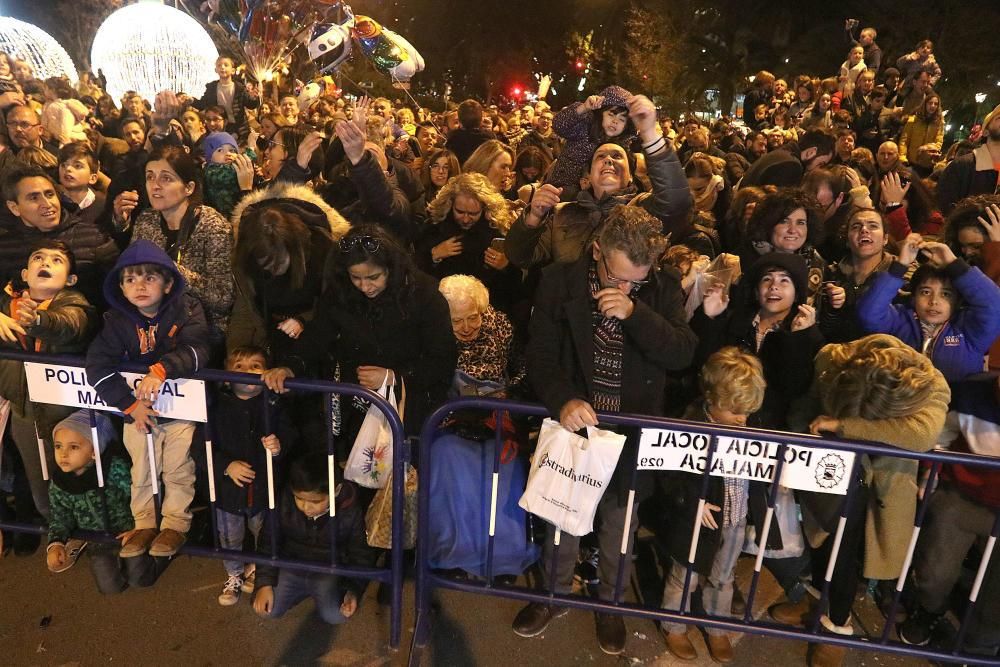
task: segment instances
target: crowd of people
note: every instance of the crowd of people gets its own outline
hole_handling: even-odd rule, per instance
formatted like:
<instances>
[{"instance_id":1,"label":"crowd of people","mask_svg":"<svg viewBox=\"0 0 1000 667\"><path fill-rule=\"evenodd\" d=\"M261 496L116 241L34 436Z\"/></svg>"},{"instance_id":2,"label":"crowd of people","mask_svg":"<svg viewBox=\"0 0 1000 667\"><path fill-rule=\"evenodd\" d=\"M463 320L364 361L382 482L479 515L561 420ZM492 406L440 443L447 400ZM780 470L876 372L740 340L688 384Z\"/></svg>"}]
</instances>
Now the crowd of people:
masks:
<instances>
[{"instance_id":1,"label":"crowd of people","mask_svg":"<svg viewBox=\"0 0 1000 667\"><path fill-rule=\"evenodd\" d=\"M335 488L327 482L325 408L320 398L287 391L289 377L322 378L395 392L407 436L418 436L425 417L452 396L484 395L540 401L569 432L598 425L599 413L631 413L869 440L913 451L941 448L1000 456L1000 286L1000 106L985 117L980 139L944 145L941 97L932 88L942 73L927 39L886 68L875 30L847 23L850 49L836 76L784 79L759 71L745 95L742 118L664 118L650 99L615 85L556 111L545 102L499 107L470 99L438 112L401 100L284 95L268 102L239 78L233 59L222 56L202 98L168 90L147 101L133 91L114 101L93 78L36 80L27 64L0 53L0 174L6 206L0 215L0 338L9 349L84 355L90 384L118 416L97 415L96 432L86 412L30 401L22 363L0 360L0 392L9 408L3 451L3 517L48 524L47 567L61 573L85 553L101 593L150 584L187 539L209 467L203 457L204 427L191 421L159 417L153 406L165 382L209 366L262 375L266 386L233 383L213 389L210 405L219 543L225 548L269 550L273 535L282 556L329 561L332 542L340 563L371 566L380 555L366 540L365 515L373 493L336 473ZM802 625L818 614L825 632L852 635L851 606L862 578L890 593L903 565L919 497L933 493L913 564L900 639L919 646L937 640L966 555L990 531L1000 504L1000 474L963 466L945 466L932 488L925 467L893 457L864 457L826 608L816 602L833 548L839 497L781 489L767 544L758 546L770 485L713 476L701 511L699 476L668 472L638 474L637 503L627 502L638 447L632 432L597 511L599 531L579 541L564 534L555 564L550 526L542 547L510 558L509 576L535 567L537 583L567 594L581 577L601 599L611 599L620 567L631 571L631 539L623 555L621 530L643 523L674 559L664 572L663 609L681 606L693 523L702 523L692 583L708 613L728 618L743 604L733 576L739 554L765 547L765 563L788 597L769 611L780 622ZM365 582L227 560L219 604L229 607L251 592L257 613L275 618L310 596L323 620L338 624L356 612ZM992 565L964 648L989 653L1000 647L1000 566ZM333 425L339 461L346 459L369 408L365 401L335 401ZM517 615L512 629L524 638L538 635L567 609L532 603ZM622 616L597 614L597 637L605 653L622 653L627 635ZM443 430L466 441L491 438L496 424L485 417L454 421ZM531 449L530 422L501 424L522 469ZM663 625L667 648L680 659L698 655L684 625ZM818 641L807 655L811 666L840 665L845 649ZM734 659L728 634L710 629L707 646L718 663ZM266 522L268 462L278 484L277 526ZM109 530L120 539L114 547L77 540L75 529ZM3 550L33 554L38 539L23 532L3 539ZM149 367L134 389L116 370L125 361Z\"/></svg>"}]
</instances>

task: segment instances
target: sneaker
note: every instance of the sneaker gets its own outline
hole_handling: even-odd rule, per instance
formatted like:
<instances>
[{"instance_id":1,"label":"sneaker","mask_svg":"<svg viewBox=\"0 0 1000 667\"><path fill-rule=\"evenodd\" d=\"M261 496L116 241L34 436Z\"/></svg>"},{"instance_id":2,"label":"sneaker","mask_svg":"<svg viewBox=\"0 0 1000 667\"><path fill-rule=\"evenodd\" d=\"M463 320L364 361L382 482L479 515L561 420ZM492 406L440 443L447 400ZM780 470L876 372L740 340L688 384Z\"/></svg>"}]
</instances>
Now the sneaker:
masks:
<instances>
[{"instance_id":1,"label":"sneaker","mask_svg":"<svg viewBox=\"0 0 1000 667\"><path fill-rule=\"evenodd\" d=\"M137 557L147 553L151 544L157 536L157 530L149 528L147 529L139 529L124 543L120 551L119 556L123 558Z\"/></svg>"},{"instance_id":2,"label":"sneaker","mask_svg":"<svg viewBox=\"0 0 1000 667\"><path fill-rule=\"evenodd\" d=\"M569 609L565 607L555 607L539 603L530 603L519 612L512 625L514 633L522 637L528 638L537 636L543 633L551 621L568 613Z\"/></svg>"},{"instance_id":3,"label":"sneaker","mask_svg":"<svg viewBox=\"0 0 1000 667\"><path fill-rule=\"evenodd\" d=\"M611 655L619 655L624 651L626 640L626 628L624 619L621 615L596 613L596 628L598 641L601 649L604 653Z\"/></svg>"},{"instance_id":4,"label":"sneaker","mask_svg":"<svg viewBox=\"0 0 1000 667\"><path fill-rule=\"evenodd\" d=\"M913 613L909 615L905 622L897 626L897 631L900 639L906 644L920 646L926 646L930 641L936 628L944 618L944 614L930 612L918 605Z\"/></svg>"},{"instance_id":5,"label":"sneaker","mask_svg":"<svg viewBox=\"0 0 1000 667\"><path fill-rule=\"evenodd\" d=\"M149 555L157 557L170 557L174 556L186 540L186 535L172 529L165 529L160 532L151 545L149 549Z\"/></svg>"},{"instance_id":6,"label":"sneaker","mask_svg":"<svg viewBox=\"0 0 1000 667\"><path fill-rule=\"evenodd\" d=\"M76 538L70 538L64 546L67 557L65 564L61 568L51 571L54 573L62 573L73 567L81 554L87 545L87 542Z\"/></svg>"},{"instance_id":7,"label":"sneaker","mask_svg":"<svg viewBox=\"0 0 1000 667\"><path fill-rule=\"evenodd\" d=\"M239 601L242 587L244 582L242 575L229 575L227 580L224 585L222 593L218 596L218 601L221 606L233 606Z\"/></svg>"},{"instance_id":8,"label":"sneaker","mask_svg":"<svg viewBox=\"0 0 1000 667\"><path fill-rule=\"evenodd\" d=\"M241 589L243 593L250 594L254 592L255 588L255 569L251 570L249 574L242 577L242 582Z\"/></svg>"},{"instance_id":9,"label":"sneaker","mask_svg":"<svg viewBox=\"0 0 1000 667\"><path fill-rule=\"evenodd\" d=\"M595 548L585 548L580 551L574 573L574 579L581 587L588 586L588 587L597 586L601 583L598 571L599 555L599 549Z\"/></svg>"}]
</instances>

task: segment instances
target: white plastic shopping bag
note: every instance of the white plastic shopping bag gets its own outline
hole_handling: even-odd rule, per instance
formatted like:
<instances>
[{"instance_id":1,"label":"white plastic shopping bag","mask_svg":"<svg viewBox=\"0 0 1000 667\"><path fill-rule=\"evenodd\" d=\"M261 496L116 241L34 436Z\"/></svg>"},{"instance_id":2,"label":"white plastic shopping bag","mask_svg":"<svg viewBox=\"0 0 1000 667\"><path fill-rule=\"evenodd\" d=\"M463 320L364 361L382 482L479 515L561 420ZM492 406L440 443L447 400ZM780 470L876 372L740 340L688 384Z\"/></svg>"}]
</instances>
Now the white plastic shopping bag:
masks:
<instances>
[{"instance_id":1,"label":"white plastic shopping bag","mask_svg":"<svg viewBox=\"0 0 1000 667\"><path fill-rule=\"evenodd\" d=\"M588 438L583 438L565 429L553 419L545 419L541 428L525 491L518 504L521 508L548 521L561 530L575 536L582 536L591 532L597 507L612 476L626 440L625 436L591 427L587 428Z\"/></svg>"},{"instance_id":2,"label":"white plastic shopping bag","mask_svg":"<svg viewBox=\"0 0 1000 667\"><path fill-rule=\"evenodd\" d=\"M392 470L393 455L392 446L393 442L392 433L386 418L380 409L373 404L369 407L348 457L344 474L345 478L367 488L381 488L385 486ZM404 385L398 407L392 387L386 384L389 373L376 393L386 398L390 405L396 409L402 419L405 407L405 387Z\"/></svg>"}]
</instances>

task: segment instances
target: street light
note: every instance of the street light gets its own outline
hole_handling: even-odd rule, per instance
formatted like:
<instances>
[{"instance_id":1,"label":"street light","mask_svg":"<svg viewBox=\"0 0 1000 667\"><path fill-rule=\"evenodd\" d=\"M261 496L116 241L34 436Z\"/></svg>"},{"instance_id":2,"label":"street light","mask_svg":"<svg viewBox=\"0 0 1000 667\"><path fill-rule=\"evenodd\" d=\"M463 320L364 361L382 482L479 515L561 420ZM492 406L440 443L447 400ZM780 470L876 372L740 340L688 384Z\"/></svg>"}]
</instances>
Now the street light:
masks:
<instances>
[{"instance_id":1,"label":"street light","mask_svg":"<svg viewBox=\"0 0 1000 667\"><path fill-rule=\"evenodd\" d=\"M980 114L981 110L981 106L986 99L987 95L982 92L978 92L980 93L975 94L974 98L976 102L976 112L973 124L973 126L977 124Z\"/></svg>"}]
</instances>

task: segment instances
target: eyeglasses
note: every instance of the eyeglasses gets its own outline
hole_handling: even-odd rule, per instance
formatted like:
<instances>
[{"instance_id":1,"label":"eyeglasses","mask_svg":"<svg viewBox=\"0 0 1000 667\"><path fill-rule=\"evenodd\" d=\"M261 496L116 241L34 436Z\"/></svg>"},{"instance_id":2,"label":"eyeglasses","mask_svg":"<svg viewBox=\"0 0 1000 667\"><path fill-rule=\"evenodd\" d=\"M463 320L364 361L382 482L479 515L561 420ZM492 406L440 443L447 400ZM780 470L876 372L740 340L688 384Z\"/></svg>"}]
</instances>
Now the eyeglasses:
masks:
<instances>
[{"instance_id":1,"label":"eyeglasses","mask_svg":"<svg viewBox=\"0 0 1000 667\"><path fill-rule=\"evenodd\" d=\"M602 251L601 256L601 260L603 264L608 281L616 285L621 285L627 283L631 284L634 287L640 287L649 284L650 280L629 280L615 277L611 271L607 262L606 257Z\"/></svg>"},{"instance_id":2,"label":"eyeglasses","mask_svg":"<svg viewBox=\"0 0 1000 667\"><path fill-rule=\"evenodd\" d=\"M40 127L40 123L32 123L24 121L25 122L14 121L16 122L8 122L7 124L8 128L19 130L25 130L36 127Z\"/></svg>"},{"instance_id":3,"label":"eyeglasses","mask_svg":"<svg viewBox=\"0 0 1000 667\"><path fill-rule=\"evenodd\" d=\"M347 253L351 251L359 245L367 252L371 254L377 253L381 247L381 241L373 236L366 235L349 238L345 237L340 240L340 248L342 253Z\"/></svg>"},{"instance_id":4,"label":"eyeglasses","mask_svg":"<svg viewBox=\"0 0 1000 667\"><path fill-rule=\"evenodd\" d=\"M278 142L273 139L268 139L260 135L257 139L257 146L259 150L263 151L272 146L279 146L283 148L288 148L283 144Z\"/></svg>"}]
</instances>

